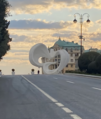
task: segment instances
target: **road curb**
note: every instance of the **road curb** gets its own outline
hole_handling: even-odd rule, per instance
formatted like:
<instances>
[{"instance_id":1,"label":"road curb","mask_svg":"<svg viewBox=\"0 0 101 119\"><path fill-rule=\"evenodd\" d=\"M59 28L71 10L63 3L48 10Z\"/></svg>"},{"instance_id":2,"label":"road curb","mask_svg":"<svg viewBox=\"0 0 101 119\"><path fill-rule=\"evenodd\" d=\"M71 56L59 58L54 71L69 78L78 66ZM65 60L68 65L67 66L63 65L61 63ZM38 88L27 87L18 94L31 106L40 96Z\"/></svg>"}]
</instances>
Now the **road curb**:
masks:
<instances>
[{"instance_id":1,"label":"road curb","mask_svg":"<svg viewBox=\"0 0 101 119\"><path fill-rule=\"evenodd\" d=\"M86 77L89 77L101 79L101 76L97 76L87 75L82 74L70 73L66 73L67 76L68 74L72 75L70 74L74 75Z\"/></svg>"}]
</instances>

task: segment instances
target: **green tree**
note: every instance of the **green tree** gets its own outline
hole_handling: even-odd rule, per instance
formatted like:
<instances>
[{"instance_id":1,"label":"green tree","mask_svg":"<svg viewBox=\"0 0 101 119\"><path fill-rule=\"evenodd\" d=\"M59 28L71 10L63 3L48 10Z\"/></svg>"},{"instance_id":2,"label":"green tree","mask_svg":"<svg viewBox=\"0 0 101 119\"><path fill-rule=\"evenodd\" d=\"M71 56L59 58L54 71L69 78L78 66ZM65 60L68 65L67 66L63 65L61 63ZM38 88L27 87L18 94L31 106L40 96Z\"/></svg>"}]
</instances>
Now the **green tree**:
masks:
<instances>
[{"instance_id":1,"label":"green tree","mask_svg":"<svg viewBox=\"0 0 101 119\"><path fill-rule=\"evenodd\" d=\"M96 60L96 64L98 73L100 73L101 75L101 55L99 55Z\"/></svg>"},{"instance_id":2,"label":"green tree","mask_svg":"<svg viewBox=\"0 0 101 119\"><path fill-rule=\"evenodd\" d=\"M7 16L9 16L9 11L10 5L7 0L0 0L0 59L2 59L2 58L7 52L10 48L9 42L12 40L9 36L8 30L7 30L10 23L10 21L9 23L6 19Z\"/></svg>"},{"instance_id":3,"label":"green tree","mask_svg":"<svg viewBox=\"0 0 101 119\"><path fill-rule=\"evenodd\" d=\"M98 73L98 69L96 65L96 61L91 62L88 66L88 73Z\"/></svg>"},{"instance_id":4,"label":"green tree","mask_svg":"<svg viewBox=\"0 0 101 119\"><path fill-rule=\"evenodd\" d=\"M78 62L79 68L82 72L84 70L88 71L88 65L94 61L96 61L97 58L100 54L96 52L88 52L83 54L79 57Z\"/></svg>"}]
</instances>

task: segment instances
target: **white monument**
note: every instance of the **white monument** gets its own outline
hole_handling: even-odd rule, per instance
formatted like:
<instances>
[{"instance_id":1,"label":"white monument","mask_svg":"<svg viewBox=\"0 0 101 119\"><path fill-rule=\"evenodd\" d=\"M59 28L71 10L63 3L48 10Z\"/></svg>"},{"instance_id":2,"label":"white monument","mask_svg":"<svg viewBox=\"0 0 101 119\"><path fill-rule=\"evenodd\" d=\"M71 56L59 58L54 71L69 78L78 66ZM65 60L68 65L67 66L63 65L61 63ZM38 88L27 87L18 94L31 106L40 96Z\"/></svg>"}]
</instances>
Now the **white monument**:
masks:
<instances>
[{"instance_id":1,"label":"white monument","mask_svg":"<svg viewBox=\"0 0 101 119\"><path fill-rule=\"evenodd\" d=\"M51 50L49 53L49 51L45 45L41 43L37 44L31 48L30 52L29 53L29 60L31 64L35 66L40 68L41 66L43 69L43 73L46 74L57 74L62 71L63 68L67 66L66 65L69 63L70 57L70 56L67 51L63 49L61 50L55 51ZM59 55L60 55L61 59L59 66L58 65L57 69L50 70L49 67L50 65L55 64L58 62L53 62L39 63L39 61L38 61L40 57L44 57L49 59L49 60L55 57L55 56Z\"/></svg>"}]
</instances>

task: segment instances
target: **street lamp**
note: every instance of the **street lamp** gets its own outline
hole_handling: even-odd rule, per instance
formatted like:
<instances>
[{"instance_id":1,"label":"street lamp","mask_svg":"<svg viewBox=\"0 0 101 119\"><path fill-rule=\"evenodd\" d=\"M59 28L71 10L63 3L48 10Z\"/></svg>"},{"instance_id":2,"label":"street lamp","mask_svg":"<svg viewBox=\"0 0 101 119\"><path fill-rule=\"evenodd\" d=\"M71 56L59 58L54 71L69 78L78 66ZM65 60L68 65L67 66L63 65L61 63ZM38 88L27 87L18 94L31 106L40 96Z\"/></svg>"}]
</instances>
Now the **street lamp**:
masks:
<instances>
[{"instance_id":1,"label":"street lamp","mask_svg":"<svg viewBox=\"0 0 101 119\"><path fill-rule=\"evenodd\" d=\"M80 25L81 31L80 29L80 34L79 38L81 39L81 56L82 54L82 39L84 39L86 38L83 38L82 34L82 30L83 20L84 15L88 15L87 16L87 21L85 22L90 23L89 16L89 14L88 13L84 13L83 15L78 13L76 13L74 14L74 18L73 22L76 23L77 23L76 16L76 14L80 16Z\"/></svg>"}]
</instances>

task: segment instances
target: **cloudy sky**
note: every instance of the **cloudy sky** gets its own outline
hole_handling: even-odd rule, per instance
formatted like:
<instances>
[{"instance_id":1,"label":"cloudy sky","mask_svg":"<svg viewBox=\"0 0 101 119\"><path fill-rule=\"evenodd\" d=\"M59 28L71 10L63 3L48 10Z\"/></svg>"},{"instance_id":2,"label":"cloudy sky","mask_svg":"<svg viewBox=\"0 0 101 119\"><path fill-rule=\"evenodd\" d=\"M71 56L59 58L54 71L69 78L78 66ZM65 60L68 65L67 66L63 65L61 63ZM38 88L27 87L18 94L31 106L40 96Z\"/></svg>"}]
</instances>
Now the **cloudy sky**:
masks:
<instances>
[{"instance_id":1,"label":"cloudy sky","mask_svg":"<svg viewBox=\"0 0 101 119\"><path fill-rule=\"evenodd\" d=\"M11 50L4 57L0 64L3 74L11 74L11 68L15 68L17 74L26 74L30 73L32 68L34 68L29 62L28 58L29 56L28 55L30 48L34 45L38 43L42 43L46 44L47 47L52 45L58 40L59 36L60 36L62 40L68 41L72 41L80 43L80 41L78 37L80 35L80 31L79 16L76 16L78 23L74 24L73 22L75 13L81 13L79 14L89 13L91 22L92 23L88 24L85 22L87 19L87 15L84 16L83 31L83 35L85 38L85 42L84 40L83 44L86 50L87 49L91 48L91 47L100 49L101 47L101 18L101 0L8 0L11 5L11 10L10 12L12 16L8 17L7 19L11 21L11 23L9 27L9 31L10 35L13 39L14 40L10 43L11 45ZM37 73L37 68L35 68Z\"/></svg>"}]
</instances>

